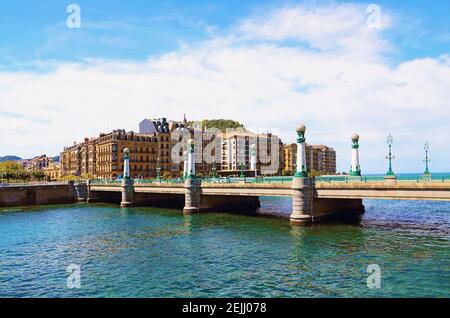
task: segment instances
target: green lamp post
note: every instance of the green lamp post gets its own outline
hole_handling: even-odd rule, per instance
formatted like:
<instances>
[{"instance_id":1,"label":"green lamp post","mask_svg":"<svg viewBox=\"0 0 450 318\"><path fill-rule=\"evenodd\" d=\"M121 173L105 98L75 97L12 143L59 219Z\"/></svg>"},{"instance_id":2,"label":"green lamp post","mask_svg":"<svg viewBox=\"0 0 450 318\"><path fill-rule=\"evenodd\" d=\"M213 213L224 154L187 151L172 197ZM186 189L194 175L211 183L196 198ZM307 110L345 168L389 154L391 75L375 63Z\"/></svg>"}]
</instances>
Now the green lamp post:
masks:
<instances>
[{"instance_id":1,"label":"green lamp post","mask_svg":"<svg viewBox=\"0 0 450 318\"><path fill-rule=\"evenodd\" d=\"M213 178L217 178L217 164L215 159L214 158L212 165Z\"/></svg>"},{"instance_id":2,"label":"green lamp post","mask_svg":"<svg viewBox=\"0 0 450 318\"><path fill-rule=\"evenodd\" d=\"M389 164L389 168L387 174L387 176L395 176L395 174L392 169L392 160L396 157L392 155L392 150L393 138L391 134L389 134L387 139L387 143L389 148L389 152L387 157L385 158L388 160Z\"/></svg>"},{"instance_id":3,"label":"green lamp post","mask_svg":"<svg viewBox=\"0 0 450 318\"><path fill-rule=\"evenodd\" d=\"M244 165L241 161L240 166L240 178L245 178L244 169Z\"/></svg>"},{"instance_id":4,"label":"green lamp post","mask_svg":"<svg viewBox=\"0 0 450 318\"><path fill-rule=\"evenodd\" d=\"M431 176L431 174L429 170L429 162L432 160L429 157L428 152L429 154L429 144L427 141L424 146L425 153L425 157L424 161L425 163L425 167L424 176L427 177Z\"/></svg>"},{"instance_id":5,"label":"green lamp post","mask_svg":"<svg viewBox=\"0 0 450 318\"><path fill-rule=\"evenodd\" d=\"M157 162L157 177L155 177L159 180L161 180L161 169L160 164L160 160L158 157Z\"/></svg>"}]
</instances>

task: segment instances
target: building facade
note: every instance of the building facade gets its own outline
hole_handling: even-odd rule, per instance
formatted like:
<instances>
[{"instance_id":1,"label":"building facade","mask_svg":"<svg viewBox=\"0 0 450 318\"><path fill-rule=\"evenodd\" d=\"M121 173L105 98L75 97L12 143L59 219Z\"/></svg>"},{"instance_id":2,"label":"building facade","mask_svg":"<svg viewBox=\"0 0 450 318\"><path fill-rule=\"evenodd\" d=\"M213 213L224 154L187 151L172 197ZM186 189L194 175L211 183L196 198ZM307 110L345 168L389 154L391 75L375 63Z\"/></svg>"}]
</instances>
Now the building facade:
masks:
<instances>
[{"instance_id":1,"label":"building facade","mask_svg":"<svg viewBox=\"0 0 450 318\"><path fill-rule=\"evenodd\" d=\"M197 124L189 125L185 118L182 122L168 121L165 117L155 119L145 119L139 123L139 133L129 132L122 130L115 130L107 134L103 133L94 138L85 138L84 141L65 148L61 154L61 176L67 176L71 175L108 180L120 179L123 172L123 152L126 147L130 150L130 175L136 179L150 179L158 176L176 178L182 176L184 167L183 158L183 153L186 149L187 140L193 138L195 143L196 172L198 176L226 175L240 174L241 164L244 171L249 172L251 168L251 158L250 149L252 145L256 145L257 161L257 175L280 175L285 165L285 155L282 142L278 137L269 133L265 134L257 134L243 130L239 131L234 130L226 133L218 131L214 134ZM278 149L271 146L272 141L278 144ZM174 160L173 155L178 155L178 160ZM211 143L215 143L216 147L211 147ZM276 149L276 153L272 154L272 149ZM205 159L205 154L211 156Z\"/></svg>"},{"instance_id":2,"label":"building facade","mask_svg":"<svg viewBox=\"0 0 450 318\"><path fill-rule=\"evenodd\" d=\"M48 166L47 167L43 169L45 174L46 175L48 180L55 181L60 179L61 177L61 168L59 163L54 162L50 162Z\"/></svg>"},{"instance_id":3,"label":"building facade","mask_svg":"<svg viewBox=\"0 0 450 318\"><path fill-rule=\"evenodd\" d=\"M222 134L222 153L221 172L229 174L232 172L239 172L241 169L245 171L250 171L251 167L251 152L250 150L252 145L256 145L256 160L257 174L273 175L277 175L281 173L284 164L283 145L281 141L277 136L270 134L257 134L247 131L233 131ZM276 143L278 147L276 149L277 153L272 155L272 142Z\"/></svg>"},{"instance_id":4,"label":"building facade","mask_svg":"<svg viewBox=\"0 0 450 318\"><path fill-rule=\"evenodd\" d=\"M316 171L322 174L336 174L336 151L332 148L325 145L312 145L306 144L306 155L307 171L311 173L312 171ZM285 174L294 175L296 167L295 167L297 148L297 146L294 142L293 144L283 145L284 163L284 168Z\"/></svg>"}]
</instances>

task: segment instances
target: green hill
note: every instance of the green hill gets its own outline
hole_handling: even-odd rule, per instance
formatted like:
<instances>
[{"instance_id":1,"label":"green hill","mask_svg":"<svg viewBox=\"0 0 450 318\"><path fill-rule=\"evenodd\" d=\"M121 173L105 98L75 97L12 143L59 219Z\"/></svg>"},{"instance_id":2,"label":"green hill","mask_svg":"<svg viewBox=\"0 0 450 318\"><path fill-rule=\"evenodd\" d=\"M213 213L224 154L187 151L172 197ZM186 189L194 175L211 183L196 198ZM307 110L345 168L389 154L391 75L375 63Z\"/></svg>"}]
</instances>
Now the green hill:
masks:
<instances>
[{"instance_id":1,"label":"green hill","mask_svg":"<svg viewBox=\"0 0 450 318\"><path fill-rule=\"evenodd\" d=\"M6 156L0 157L0 162L13 161L21 160L23 158L21 158L17 156L7 155L9 156Z\"/></svg>"}]
</instances>

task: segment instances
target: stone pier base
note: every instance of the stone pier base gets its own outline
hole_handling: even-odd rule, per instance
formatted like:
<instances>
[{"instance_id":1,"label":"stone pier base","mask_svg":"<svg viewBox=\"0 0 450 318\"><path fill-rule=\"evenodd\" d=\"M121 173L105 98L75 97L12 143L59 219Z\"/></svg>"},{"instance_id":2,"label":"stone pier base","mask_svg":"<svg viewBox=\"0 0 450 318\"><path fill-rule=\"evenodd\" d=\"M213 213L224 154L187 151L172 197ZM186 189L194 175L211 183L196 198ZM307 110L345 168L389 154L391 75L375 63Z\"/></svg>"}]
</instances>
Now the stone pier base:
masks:
<instances>
[{"instance_id":1,"label":"stone pier base","mask_svg":"<svg viewBox=\"0 0 450 318\"><path fill-rule=\"evenodd\" d=\"M312 222L313 205L313 187L314 183L313 180L306 178L294 178L292 186L292 194L293 208L292 213L290 219L290 223L294 225L301 225L308 224Z\"/></svg>"},{"instance_id":2,"label":"stone pier base","mask_svg":"<svg viewBox=\"0 0 450 318\"><path fill-rule=\"evenodd\" d=\"M183 209L183 213L188 214L199 212L201 209L201 180L197 179L187 179L184 184L185 192L185 205Z\"/></svg>"},{"instance_id":3,"label":"stone pier base","mask_svg":"<svg viewBox=\"0 0 450 318\"><path fill-rule=\"evenodd\" d=\"M341 199L315 198L315 194L314 181L306 178L294 178L292 188L293 193L292 194L293 208L290 220L291 225L305 225L332 219L335 220L347 220L356 219L365 212L365 209L361 199Z\"/></svg>"},{"instance_id":4,"label":"stone pier base","mask_svg":"<svg viewBox=\"0 0 450 318\"><path fill-rule=\"evenodd\" d=\"M122 193L120 206L123 207L129 207L133 205L134 185L133 180L131 179L123 179L121 185L122 190L121 193Z\"/></svg>"},{"instance_id":5,"label":"stone pier base","mask_svg":"<svg viewBox=\"0 0 450 318\"><path fill-rule=\"evenodd\" d=\"M185 181L184 189L185 187L185 204L183 210L185 214L210 211L220 211L246 213L254 213L260 206L259 197L253 196L216 195L203 195L201 187L201 180L195 179L189 179Z\"/></svg>"}]
</instances>

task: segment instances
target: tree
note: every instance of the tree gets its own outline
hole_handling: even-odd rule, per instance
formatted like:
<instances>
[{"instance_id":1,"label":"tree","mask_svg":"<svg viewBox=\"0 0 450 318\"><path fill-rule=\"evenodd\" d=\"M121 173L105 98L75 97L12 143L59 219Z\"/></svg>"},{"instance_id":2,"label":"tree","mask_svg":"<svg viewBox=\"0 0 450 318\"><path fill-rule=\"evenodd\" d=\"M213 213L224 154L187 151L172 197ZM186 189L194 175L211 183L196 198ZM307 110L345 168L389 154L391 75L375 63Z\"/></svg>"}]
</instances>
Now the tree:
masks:
<instances>
[{"instance_id":1,"label":"tree","mask_svg":"<svg viewBox=\"0 0 450 318\"><path fill-rule=\"evenodd\" d=\"M226 119L206 119L201 121L201 128L216 128L218 129L222 132L226 132L227 129L241 129L245 130L245 126L239 122L237 121ZM189 122L188 124L192 126L194 122Z\"/></svg>"},{"instance_id":2,"label":"tree","mask_svg":"<svg viewBox=\"0 0 450 318\"><path fill-rule=\"evenodd\" d=\"M312 171L308 173L309 177L312 177L310 178L314 177L321 176L321 173L319 171L312 169Z\"/></svg>"},{"instance_id":3,"label":"tree","mask_svg":"<svg viewBox=\"0 0 450 318\"><path fill-rule=\"evenodd\" d=\"M82 173L81 175L81 179L86 180L91 180L95 179L95 176L93 174L89 173Z\"/></svg>"},{"instance_id":4,"label":"tree","mask_svg":"<svg viewBox=\"0 0 450 318\"><path fill-rule=\"evenodd\" d=\"M172 178L170 177L172 177L170 172L166 171L164 173L163 171L162 178L163 179L168 180Z\"/></svg>"}]
</instances>

